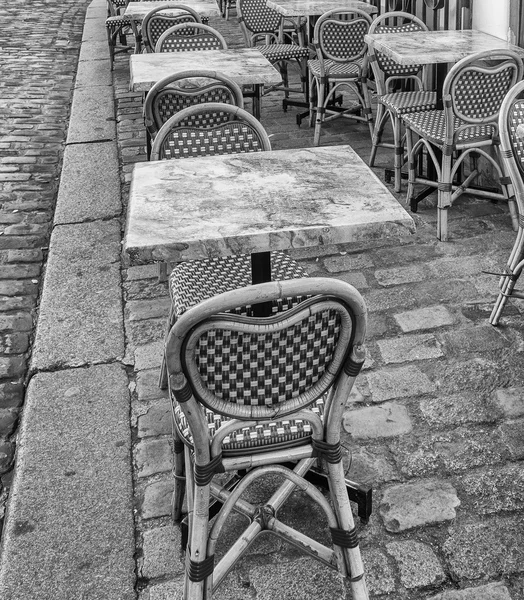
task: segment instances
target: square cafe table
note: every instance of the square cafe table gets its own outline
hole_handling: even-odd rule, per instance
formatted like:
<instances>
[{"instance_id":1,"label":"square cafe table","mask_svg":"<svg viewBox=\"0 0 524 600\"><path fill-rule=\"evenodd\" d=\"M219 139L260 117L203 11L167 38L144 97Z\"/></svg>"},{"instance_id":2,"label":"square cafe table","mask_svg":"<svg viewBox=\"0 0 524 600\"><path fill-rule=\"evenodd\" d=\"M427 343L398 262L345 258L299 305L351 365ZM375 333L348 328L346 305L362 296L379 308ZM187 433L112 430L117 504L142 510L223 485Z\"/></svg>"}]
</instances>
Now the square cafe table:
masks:
<instances>
[{"instance_id":1,"label":"square cafe table","mask_svg":"<svg viewBox=\"0 0 524 600\"><path fill-rule=\"evenodd\" d=\"M386 34L369 34L365 35L365 41L379 51L402 65L426 64L437 64L437 100L442 110L442 86L448 70L448 66L470 55L481 51L507 49L514 50L524 57L524 49L511 44L504 40L483 32L475 30L441 30Z\"/></svg>"},{"instance_id":2,"label":"square cafe table","mask_svg":"<svg viewBox=\"0 0 524 600\"><path fill-rule=\"evenodd\" d=\"M327 11L339 9L344 10L359 9L369 14L373 14L379 12L376 6L360 0L348 0L344 1L338 0L266 0L266 5L285 17L301 16L310 18L311 17L320 16Z\"/></svg>"},{"instance_id":3,"label":"square cafe table","mask_svg":"<svg viewBox=\"0 0 524 600\"><path fill-rule=\"evenodd\" d=\"M396 199L349 145L333 146L214 156L136 164L133 168L123 248L130 256L132 264L145 264L155 261L178 262L247 253L264 264L262 269L267 272L270 251L356 242L362 242L413 233L415 229L413 220Z\"/></svg>"},{"instance_id":4,"label":"square cafe table","mask_svg":"<svg viewBox=\"0 0 524 600\"><path fill-rule=\"evenodd\" d=\"M255 48L240 48L228 50L213 50L139 54L130 56L130 87L131 91L147 92L155 83L165 77L181 71L203 69L219 72L233 80L240 86L253 86L253 94L243 94L253 96L253 115L260 120L260 107L263 85L273 86L281 83L282 79L278 70Z\"/></svg>"}]
</instances>

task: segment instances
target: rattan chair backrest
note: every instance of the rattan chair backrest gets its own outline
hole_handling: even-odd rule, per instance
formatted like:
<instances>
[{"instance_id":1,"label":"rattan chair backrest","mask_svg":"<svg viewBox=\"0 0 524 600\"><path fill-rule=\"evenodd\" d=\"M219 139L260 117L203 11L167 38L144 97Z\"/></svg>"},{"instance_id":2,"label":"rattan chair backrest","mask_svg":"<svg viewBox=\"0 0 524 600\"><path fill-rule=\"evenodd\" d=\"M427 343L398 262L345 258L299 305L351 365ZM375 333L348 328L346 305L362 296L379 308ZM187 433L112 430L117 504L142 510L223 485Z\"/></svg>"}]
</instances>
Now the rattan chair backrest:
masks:
<instances>
[{"instance_id":1,"label":"rattan chair backrest","mask_svg":"<svg viewBox=\"0 0 524 600\"><path fill-rule=\"evenodd\" d=\"M523 77L523 65L522 60L516 52L509 50L492 50L471 55L457 62L450 70L443 84L443 101L448 113L448 122L451 118L458 117L467 123L476 124L482 124L491 123L496 129L501 105L510 88Z\"/></svg>"},{"instance_id":2,"label":"rattan chair backrest","mask_svg":"<svg viewBox=\"0 0 524 600\"><path fill-rule=\"evenodd\" d=\"M319 50L323 58L338 62L357 61L365 56L367 49L367 45L363 37L368 33L372 20L368 14L360 10L354 9L338 9L326 12L317 21L314 31L314 42L318 57Z\"/></svg>"},{"instance_id":3,"label":"rattan chair backrest","mask_svg":"<svg viewBox=\"0 0 524 600\"><path fill-rule=\"evenodd\" d=\"M329 278L309 278L266 283L227 292L191 308L175 323L167 339L166 356L171 390L179 403L185 403L191 398L216 413L243 420L282 418L311 405L336 383L339 376L356 376L364 359L363 343L366 324L366 310L362 297L350 284ZM227 311L244 304L249 305L297 296L310 297L285 312L265 318L240 316ZM360 359L356 360L355 349Z\"/></svg>"},{"instance_id":4,"label":"rattan chair backrest","mask_svg":"<svg viewBox=\"0 0 524 600\"><path fill-rule=\"evenodd\" d=\"M371 44L367 50L377 85L377 93L384 94L388 92L388 85L399 80L417 78L421 88L425 87L426 73L426 67L419 65L403 66L384 54L376 51ZM417 17L408 13L399 11L393 11L381 15L373 20L369 30L369 34L377 34L406 33L418 31L427 31L428 27Z\"/></svg>"},{"instance_id":5,"label":"rattan chair backrest","mask_svg":"<svg viewBox=\"0 0 524 600\"><path fill-rule=\"evenodd\" d=\"M510 89L501 106L499 118L500 142L505 169L511 180L521 221L524 217L524 81L519 81Z\"/></svg>"},{"instance_id":6,"label":"rattan chair backrest","mask_svg":"<svg viewBox=\"0 0 524 600\"><path fill-rule=\"evenodd\" d=\"M282 35L283 19L281 15L267 5L265 0L237 0L237 13L242 32L245 40L246 46L251 47L259 40L263 43L273 43L278 42Z\"/></svg>"},{"instance_id":7,"label":"rattan chair backrest","mask_svg":"<svg viewBox=\"0 0 524 600\"><path fill-rule=\"evenodd\" d=\"M150 160L190 158L199 156L242 153L272 150L268 135L259 121L244 109L229 104L217 103L204 103L191 106L182 110L169 119L160 129L153 143ZM213 127L201 124L209 123L212 119L219 123Z\"/></svg>"},{"instance_id":8,"label":"rattan chair backrest","mask_svg":"<svg viewBox=\"0 0 524 600\"><path fill-rule=\"evenodd\" d=\"M201 23L201 16L192 8L183 4L171 3L167 3L153 9L146 14L142 22L142 34L144 46L147 52L153 52L158 40L165 31L176 25L186 23ZM163 12L167 9L174 11L180 11L180 14L170 15Z\"/></svg>"},{"instance_id":9,"label":"rattan chair backrest","mask_svg":"<svg viewBox=\"0 0 524 600\"><path fill-rule=\"evenodd\" d=\"M155 52L201 51L208 50L227 49L227 44L223 36L217 30L210 26L198 23L183 24L177 25L170 28L163 33L158 40L155 47Z\"/></svg>"},{"instance_id":10,"label":"rattan chair backrest","mask_svg":"<svg viewBox=\"0 0 524 600\"><path fill-rule=\"evenodd\" d=\"M183 109L196 104L214 102L230 104L244 108L243 95L240 86L229 78L217 72L205 70L192 70L173 74L159 81L151 88L146 97L143 108L145 125L153 139L161 127L171 117ZM213 126L228 119L228 115L218 115L218 122L213 114L210 121L200 121L201 126Z\"/></svg>"}]
</instances>

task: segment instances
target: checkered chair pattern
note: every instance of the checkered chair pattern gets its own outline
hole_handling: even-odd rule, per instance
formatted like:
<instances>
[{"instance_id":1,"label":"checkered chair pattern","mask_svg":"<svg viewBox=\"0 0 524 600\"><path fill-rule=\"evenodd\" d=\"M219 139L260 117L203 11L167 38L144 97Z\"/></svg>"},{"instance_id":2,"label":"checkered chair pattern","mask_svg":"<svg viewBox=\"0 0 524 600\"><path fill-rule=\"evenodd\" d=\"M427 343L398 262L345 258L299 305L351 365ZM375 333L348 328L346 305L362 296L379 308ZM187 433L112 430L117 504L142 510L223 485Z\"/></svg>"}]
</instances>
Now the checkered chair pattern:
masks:
<instances>
[{"instance_id":1,"label":"checkered chair pattern","mask_svg":"<svg viewBox=\"0 0 524 600\"><path fill-rule=\"evenodd\" d=\"M201 51L227 49L227 44L220 32L208 25L193 23L176 25L166 30L159 38L154 49L155 52Z\"/></svg>"},{"instance_id":2,"label":"checkered chair pattern","mask_svg":"<svg viewBox=\"0 0 524 600\"><path fill-rule=\"evenodd\" d=\"M368 600L357 534L344 482L343 457L340 436L340 423L347 398L364 361L365 305L359 293L347 283L331 278L305 278L266 283L226 292L192 307L175 322L166 341L165 352L175 427L175 480L174 517L180 519L185 486L188 488L189 538L186 555L186 597L194 600L210 598L249 544L262 532L273 532L302 548L313 557L334 568L348 580L354 600ZM323 508L332 537L332 548L325 546L281 523L277 512L295 489L296 484ZM215 545L229 514L241 497L241 512L248 516L251 524L242 534L242 543L234 544L224 561L215 562ZM277 473L283 477L283 482L265 505L252 505L241 494L261 476ZM288 304L288 298L305 298L288 310L269 317L251 317L231 313L235 307L261 301ZM319 460L328 465L330 500L302 478ZM212 476L217 473L229 473L240 469L248 470L233 491ZM211 498L219 499L223 505L213 523L209 524L208 507ZM295 463L294 469L281 465Z\"/></svg>"},{"instance_id":3,"label":"checkered chair pattern","mask_svg":"<svg viewBox=\"0 0 524 600\"><path fill-rule=\"evenodd\" d=\"M159 81L149 90L145 100L143 110L147 141L147 155L150 159L151 143L162 126L169 118L183 109L193 105L210 102L230 104L244 108L242 89L233 81L217 72L204 70L193 70L173 74ZM228 120L229 116L222 113L199 113L194 115L184 124L193 127L211 127L224 122Z\"/></svg>"},{"instance_id":4,"label":"checkered chair pattern","mask_svg":"<svg viewBox=\"0 0 524 600\"><path fill-rule=\"evenodd\" d=\"M321 129L324 123L340 117L344 117L367 123L372 135L373 129L371 102L367 82L367 64L365 36L368 32L372 21L368 13L355 9L350 10L334 10L324 13L317 21L314 31L314 43L316 58L308 61L309 76L310 126L315 124L314 145L318 146L320 142ZM345 110L335 110L332 106L337 94L345 89L357 100Z\"/></svg>"},{"instance_id":5,"label":"checkered chair pattern","mask_svg":"<svg viewBox=\"0 0 524 600\"><path fill-rule=\"evenodd\" d=\"M477 191L472 186L479 173L477 167L478 155L488 160L500 177L502 193L493 193L483 190L482 197L510 200L509 207L515 229L519 226L515 202L511 200L508 190L508 179L503 176L501 165L498 117L501 105L506 95L513 85L523 77L523 60L514 52L507 49L477 53L463 59L454 65L446 77L443 87L444 109L403 114L402 119L407 131L407 146L409 171L407 201L414 211L415 183L437 187L438 193L437 238L443 241L448 239L447 210L463 192L475 195ZM417 175L417 161L423 149L427 149L428 155L433 161L438 177L438 182ZM470 159L470 172L458 186L454 183L461 173L460 168L466 158ZM442 159L435 152L435 148L441 152ZM413 143L414 135L419 138ZM489 151L493 148L493 156Z\"/></svg>"},{"instance_id":6,"label":"checkered chair pattern","mask_svg":"<svg viewBox=\"0 0 524 600\"><path fill-rule=\"evenodd\" d=\"M515 288L524 268L524 82L520 81L507 93L500 109L498 122L499 126L503 164L509 178L518 210L518 226L516 239L506 265L499 282L499 293L488 322L497 327L508 299L524 299L524 290Z\"/></svg>"},{"instance_id":7,"label":"checkered chair pattern","mask_svg":"<svg viewBox=\"0 0 524 600\"><path fill-rule=\"evenodd\" d=\"M284 84L267 89L266 93L273 90L283 90L287 99L290 92L307 93L306 82L306 62L310 52L307 48L295 43L284 43L284 21L281 15L266 5L265 0L237 0L237 10L239 23L242 31L246 47L256 47L265 57L269 62L278 67ZM288 75L288 63L296 64L300 72L301 82L300 89L290 87ZM285 36L290 40L289 36Z\"/></svg>"},{"instance_id":8,"label":"checkered chair pattern","mask_svg":"<svg viewBox=\"0 0 524 600\"><path fill-rule=\"evenodd\" d=\"M373 71L377 95L377 108L372 139L372 147L369 162L370 166L374 166L378 147L394 148L394 183L396 193L401 191L401 171L405 158L401 116L408 113L432 110L436 109L436 92L427 89L427 66L415 65L403 66L384 54L376 51L372 44L368 49L368 59ZM426 31L427 27L421 20L411 14L399 11L386 13L376 18L371 25L369 33L405 33L413 31ZM391 122L393 133L393 144L382 141L384 129L388 122ZM414 89L397 89L400 83L404 88L408 81Z\"/></svg>"},{"instance_id":9,"label":"checkered chair pattern","mask_svg":"<svg viewBox=\"0 0 524 600\"><path fill-rule=\"evenodd\" d=\"M200 16L195 10L188 6L182 4L166 3L165 5L152 9L143 19L141 28L144 51L148 53L155 52L157 43L163 33L177 25L188 23L194 23L201 24L202 21ZM171 15L161 12L167 9L176 10L181 14Z\"/></svg>"},{"instance_id":10,"label":"checkered chair pattern","mask_svg":"<svg viewBox=\"0 0 524 600\"><path fill-rule=\"evenodd\" d=\"M131 21L129 18L115 13L114 15L108 16L105 22L111 66L111 71L114 66L114 59L116 54L129 51L133 47L127 44L127 36L132 34Z\"/></svg>"}]
</instances>

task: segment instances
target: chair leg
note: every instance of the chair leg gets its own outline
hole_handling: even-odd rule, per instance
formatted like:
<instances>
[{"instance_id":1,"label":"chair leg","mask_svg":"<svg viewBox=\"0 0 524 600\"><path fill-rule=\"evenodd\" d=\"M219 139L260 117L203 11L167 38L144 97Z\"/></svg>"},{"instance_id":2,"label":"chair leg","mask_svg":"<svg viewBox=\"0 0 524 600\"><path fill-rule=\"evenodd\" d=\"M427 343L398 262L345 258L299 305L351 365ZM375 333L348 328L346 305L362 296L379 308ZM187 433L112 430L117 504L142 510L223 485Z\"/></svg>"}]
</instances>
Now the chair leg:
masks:
<instances>
[{"instance_id":1,"label":"chair leg","mask_svg":"<svg viewBox=\"0 0 524 600\"><path fill-rule=\"evenodd\" d=\"M489 319L489 323L494 326L498 325L500 317L509 297L513 294L514 289L524 267L524 260L521 261L512 272L508 270L510 274L507 275L503 278L505 279Z\"/></svg>"},{"instance_id":2,"label":"chair leg","mask_svg":"<svg viewBox=\"0 0 524 600\"><path fill-rule=\"evenodd\" d=\"M319 96L315 92L316 79L315 79L310 72L309 75L309 127L313 126L315 118L316 107L315 102L316 96Z\"/></svg>"},{"instance_id":3,"label":"chair leg","mask_svg":"<svg viewBox=\"0 0 524 600\"><path fill-rule=\"evenodd\" d=\"M369 166L373 167L375 162L378 147L382 140L382 137L386 122L386 116L385 108L383 104L379 103L377 107L377 114L376 112L374 131L372 137L372 146L369 161Z\"/></svg>"},{"instance_id":4,"label":"chair leg","mask_svg":"<svg viewBox=\"0 0 524 600\"><path fill-rule=\"evenodd\" d=\"M442 157L441 177L438 183L438 204L437 208L438 212L437 217L437 238L442 241L448 241L448 210L451 205L452 190L451 169L451 165L452 157L448 154L444 153Z\"/></svg>"},{"instance_id":5,"label":"chair leg","mask_svg":"<svg viewBox=\"0 0 524 600\"><path fill-rule=\"evenodd\" d=\"M174 489L172 499L172 518L173 522L179 522L181 519L183 502L186 488L185 473L185 461L184 457L185 451L185 446L181 440L175 425L173 421L173 432L172 434L174 446L174 464L173 468L174 484Z\"/></svg>"},{"instance_id":6,"label":"chair leg","mask_svg":"<svg viewBox=\"0 0 524 600\"><path fill-rule=\"evenodd\" d=\"M416 152L413 147L413 132L408 128L406 128L406 148L408 164L408 182L406 198L406 206L410 208L415 195L416 164Z\"/></svg>"},{"instance_id":7,"label":"chair leg","mask_svg":"<svg viewBox=\"0 0 524 600\"><path fill-rule=\"evenodd\" d=\"M330 490L332 501L337 518L339 531L343 532L346 539L350 538L351 542L344 545L342 549L345 559L347 568L350 578L350 583L353 600L368 600L369 596L364 576L364 570L357 539L354 521L350 504L345 485L342 462L332 464L328 464L328 474Z\"/></svg>"},{"instance_id":8,"label":"chair leg","mask_svg":"<svg viewBox=\"0 0 524 600\"><path fill-rule=\"evenodd\" d=\"M320 140L321 128L324 120L325 112L324 102L325 90L326 85L322 78L319 79L321 80L317 80L317 95L318 95L316 103L316 115L314 137L313 145L318 147Z\"/></svg>"},{"instance_id":9,"label":"chair leg","mask_svg":"<svg viewBox=\"0 0 524 600\"><path fill-rule=\"evenodd\" d=\"M402 121L396 116L392 115L392 120L395 150L394 161L395 177L394 188L395 192L401 192L401 170L403 165L404 149L402 142Z\"/></svg>"}]
</instances>

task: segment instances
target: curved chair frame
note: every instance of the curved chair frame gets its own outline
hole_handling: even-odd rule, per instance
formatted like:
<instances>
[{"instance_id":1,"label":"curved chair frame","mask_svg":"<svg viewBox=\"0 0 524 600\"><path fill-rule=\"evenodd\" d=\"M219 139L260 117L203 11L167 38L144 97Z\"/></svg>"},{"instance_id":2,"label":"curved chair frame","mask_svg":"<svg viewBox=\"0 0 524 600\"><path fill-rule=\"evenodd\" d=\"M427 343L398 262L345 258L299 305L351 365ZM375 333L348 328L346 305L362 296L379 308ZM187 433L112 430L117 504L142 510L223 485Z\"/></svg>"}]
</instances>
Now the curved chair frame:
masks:
<instances>
[{"instance_id":1,"label":"curved chair frame","mask_svg":"<svg viewBox=\"0 0 524 600\"><path fill-rule=\"evenodd\" d=\"M202 51L217 49L227 49L227 44L224 38L220 32L212 27L201 23L183 23L172 27L166 30L159 38L156 43L154 52Z\"/></svg>"},{"instance_id":2,"label":"curved chair frame","mask_svg":"<svg viewBox=\"0 0 524 600\"><path fill-rule=\"evenodd\" d=\"M409 165L407 201L414 210L415 183L421 183L438 189L437 238L443 241L448 240L447 211L457 198L464 193L497 200L504 199L509 201L509 207L515 229L517 218L515 202L511 200L507 187L509 180L502 175L500 156L498 118L500 107L506 94L515 83L523 77L523 63L519 55L510 50L491 50L469 56L456 63L450 70L444 82L443 89L444 110L405 114L402 118L406 127L406 142ZM472 188L471 184L479 174L477 167L477 156L483 156L499 174L502 193ZM437 174L437 181L415 175L418 156L424 147L433 163ZM466 157L471 159L472 166L471 171L460 185L453 184ZM492 77L492 88L486 94L485 87L487 79ZM487 152L489 148L494 148L496 159ZM413 143L413 132L419 136L417 142ZM471 93L476 80L476 93ZM429 126L431 138L426 132ZM437 154L442 151L442 158Z\"/></svg>"},{"instance_id":3,"label":"curved chair frame","mask_svg":"<svg viewBox=\"0 0 524 600\"><path fill-rule=\"evenodd\" d=\"M378 51L371 44L368 48L368 59L373 71L377 95L377 107L369 165L373 167L378 147L394 149L394 172L395 192L401 192L401 168L405 161L401 115L405 113L436 109L436 92L428 91L428 70L426 65L416 65L402 66ZM374 20L368 33L403 33L411 31L427 31L428 27L417 17L406 12L392 11L381 15ZM381 141L387 121L391 122L394 140L393 144ZM411 87L404 89L407 82ZM400 83L402 89L398 89Z\"/></svg>"},{"instance_id":4,"label":"curved chair frame","mask_svg":"<svg viewBox=\"0 0 524 600\"><path fill-rule=\"evenodd\" d=\"M524 164L523 160L524 136L524 82L520 81L509 91L503 102L500 110L499 121L500 139L503 163L510 180L518 210L518 229L516 239L500 281L500 291L490 316L489 322L494 326L498 325L503 310L509 297L524 299L524 291L514 289L524 267Z\"/></svg>"},{"instance_id":5,"label":"curved chair frame","mask_svg":"<svg viewBox=\"0 0 524 600\"><path fill-rule=\"evenodd\" d=\"M200 24L202 22L200 14L189 6L177 3L166 3L166 4L155 8L146 14L142 22L141 32L144 51L150 53L155 51L156 44L163 33L176 25L187 23L196 23ZM176 15L170 15L163 12L168 9L171 10L180 10L180 14Z\"/></svg>"},{"instance_id":6,"label":"curved chair frame","mask_svg":"<svg viewBox=\"0 0 524 600\"><path fill-rule=\"evenodd\" d=\"M244 109L229 104L219 103L202 103L183 109L172 117L162 126L154 140L151 154L152 160L175 158L185 158L210 154L232 154L242 152L261 151L270 150L271 146L269 138L265 130L259 121ZM212 127L202 127L198 124L194 125L187 124L204 118L208 121L212 112L224 115L224 122ZM240 144L235 144L232 139L239 136ZM166 151L166 145L170 145L174 148ZM197 140L194 146L192 140ZM212 143L203 143L208 140Z\"/></svg>"},{"instance_id":7,"label":"curved chair frame","mask_svg":"<svg viewBox=\"0 0 524 600\"><path fill-rule=\"evenodd\" d=\"M236 82L216 71L204 70L189 70L168 76L159 81L149 90L144 103L143 112L146 129L148 160L150 156L151 143L162 126L169 118L181 110L195 104L199 104L207 102L218 102L230 104L244 108L244 102L241 88ZM210 125L217 124L213 120Z\"/></svg>"},{"instance_id":8,"label":"curved chair frame","mask_svg":"<svg viewBox=\"0 0 524 600\"><path fill-rule=\"evenodd\" d=\"M286 21L281 15L271 8L262 0L237 0L237 9L238 19L246 47L257 47L270 63L278 66L282 79L282 85L273 86L265 90L265 94L275 90L282 90L285 94L285 99L289 97L290 92L304 93L307 101L307 59L310 51L302 45L291 43L284 43L285 38L291 42L293 35L289 28L290 21ZM294 63L300 72L301 88L290 87L287 66L289 62ZM297 19L297 24L292 27L299 41L304 39L299 33L301 20Z\"/></svg>"},{"instance_id":9,"label":"curved chair frame","mask_svg":"<svg viewBox=\"0 0 524 600\"><path fill-rule=\"evenodd\" d=\"M190 309L175 323L167 337L165 355L169 376L169 385L176 427L184 426L182 449L179 440L175 460L175 488L182 486L184 471L187 478L189 541L187 551L185 599L212 599L212 594L249 544L262 532L274 532L348 578L354 600L368 600L368 595L355 525L345 485L341 451L340 424L348 395L365 359L366 308L360 293L349 284L330 278L308 278L260 284L221 294ZM281 523L276 514L296 487L304 491L325 513L332 537L332 549ZM235 507L250 518L251 523L222 559L214 565L215 545L227 518ZM245 317L226 313L239 306L279 300L284 302L291 297L307 298L289 310L266 318ZM255 506L240 497L257 478L272 473L283 475L284 481L264 506ZM304 477L320 456L326 461L332 505ZM282 441L279 422L281 418L311 425L292 444ZM214 473L236 471L247 468L248 473L232 492L212 481ZM226 355L238 358L238 362L225 365L220 378L207 379L217 373L212 358L223 349ZM251 428L268 430L269 439L264 435L257 444L250 435L241 434L231 453L228 448L235 433ZM208 511L211 496L224 503L209 531ZM299 359L294 341L312 328L316 332L308 337L308 350L301 348ZM276 338L294 351L282 354L274 351ZM310 377L310 365L315 362L316 352L326 357L318 362L318 371ZM323 416L314 410L317 401L327 393ZM246 368L253 377L250 362L257 360L256 378L244 377ZM176 513L180 514L182 494L177 493ZM293 470L279 464L290 461L297 464ZM289 376L293 378L293 386L286 384Z\"/></svg>"},{"instance_id":10,"label":"curved chair frame","mask_svg":"<svg viewBox=\"0 0 524 600\"><path fill-rule=\"evenodd\" d=\"M318 19L314 29L314 45L316 52L316 59L308 61L309 73L310 127L315 120L314 145L318 146L320 142L321 127L326 122L337 118L344 117L367 123L372 137L373 131L373 121L370 96L367 84L367 45L364 41L364 35L368 33L372 20L368 14L358 9L337 9L326 12ZM355 105L343 110L335 110L329 107L337 93L345 88L358 98L360 112L355 114Z\"/></svg>"}]
</instances>

